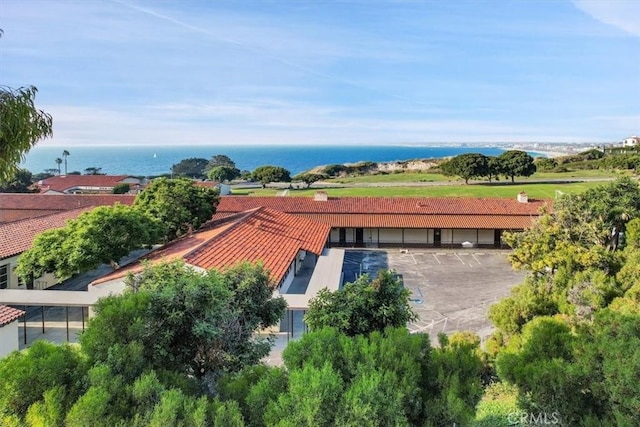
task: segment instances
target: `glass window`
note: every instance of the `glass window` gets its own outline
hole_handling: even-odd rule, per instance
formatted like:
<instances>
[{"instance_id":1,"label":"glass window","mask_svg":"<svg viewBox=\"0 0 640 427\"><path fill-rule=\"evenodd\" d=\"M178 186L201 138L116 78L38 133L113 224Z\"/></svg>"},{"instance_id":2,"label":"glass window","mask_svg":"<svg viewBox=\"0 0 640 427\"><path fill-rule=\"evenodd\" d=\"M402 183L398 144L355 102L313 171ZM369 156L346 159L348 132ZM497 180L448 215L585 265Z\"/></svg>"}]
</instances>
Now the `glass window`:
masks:
<instances>
[{"instance_id":1,"label":"glass window","mask_svg":"<svg viewBox=\"0 0 640 427\"><path fill-rule=\"evenodd\" d=\"M9 266L10 265L7 264L0 266L0 289L4 289L8 287L9 281Z\"/></svg>"}]
</instances>

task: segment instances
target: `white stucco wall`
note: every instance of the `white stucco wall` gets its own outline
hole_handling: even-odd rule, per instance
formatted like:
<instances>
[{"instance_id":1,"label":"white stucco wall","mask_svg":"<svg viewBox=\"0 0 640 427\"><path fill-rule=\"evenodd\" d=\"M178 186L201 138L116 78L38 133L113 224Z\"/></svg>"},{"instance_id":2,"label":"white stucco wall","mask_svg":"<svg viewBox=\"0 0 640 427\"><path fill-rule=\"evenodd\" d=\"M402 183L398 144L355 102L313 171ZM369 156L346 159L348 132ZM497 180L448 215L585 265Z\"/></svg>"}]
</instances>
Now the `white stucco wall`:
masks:
<instances>
[{"instance_id":1,"label":"white stucco wall","mask_svg":"<svg viewBox=\"0 0 640 427\"><path fill-rule=\"evenodd\" d=\"M8 289L27 289L26 285L19 286L19 279L15 271L17 264L18 256L14 256L1 261L0 260L0 265L9 264L9 278ZM58 283L58 281L54 274L48 273L39 278L34 281L34 289L45 289L54 285Z\"/></svg>"},{"instance_id":2,"label":"white stucco wall","mask_svg":"<svg viewBox=\"0 0 640 427\"><path fill-rule=\"evenodd\" d=\"M379 232L380 234L380 239L379 243L384 244L402 244L402 229L387 229L381 228Z\"/></svg>"},{"instance_id":3,"label":"white stucco wall","mask_svg":"<svg viewBox=\"0 0 640 427\"><path fill-rule=\"evenodd\" d=\"M452 243L452 230L450 229L442 229L441 232L441 244L443 245L447 245Z\"/></svg>"},{"instance_id":4,"label":"white stucco wall","mask_svg":"<svg viewBox=\"0 0 640 427\"><path fill-rule=\"evenodd\" d=\"M428 233L426 229L404 229L404 242L411 244L426 244L428 239Z\"/></svg>"},{"instance_id":5,"label":"white stucco wall","mask_svg":"<svg viewBox=\"0 0 640 427\"><path fill-rule=\"evenodd\" d=\"M294 268L294 264L293 261L290 265L286 275L280 287L280 294L284 294L287 293L290 286L295 276Z\"/></svg>"},{"instance_id":6,"label":"white stucco wall","mask_svg":"<svg viewBox=\"0 0 640 427\"><path fill-rule=\"evenodd\" d=\"M494 230L479 230L478 235L478 243L481 244L494 244Z\"/></svg>"},{"instance_id":7,"label":"white stucco wall","mask_svg":"<svg viewBox=\"0 0 640 427\"><path fill-rule=\"evenodd\" d=\"M459 244L468 241L473 243L477 243L477 234L475 229L455 229L457 230L452 230L453 234L453 244Z\"/></svg>"},{"instance_id":8,"label":"white stucco wall","mask_svg":"<svg viewBox=\"0 0 640 427\"><path fill-rule=\"evenodd\" d=\"M14 351L19 349L18 321L17 320L1 327L0 328L0 358L2 358Z\"/></svg>"}]
</instances>

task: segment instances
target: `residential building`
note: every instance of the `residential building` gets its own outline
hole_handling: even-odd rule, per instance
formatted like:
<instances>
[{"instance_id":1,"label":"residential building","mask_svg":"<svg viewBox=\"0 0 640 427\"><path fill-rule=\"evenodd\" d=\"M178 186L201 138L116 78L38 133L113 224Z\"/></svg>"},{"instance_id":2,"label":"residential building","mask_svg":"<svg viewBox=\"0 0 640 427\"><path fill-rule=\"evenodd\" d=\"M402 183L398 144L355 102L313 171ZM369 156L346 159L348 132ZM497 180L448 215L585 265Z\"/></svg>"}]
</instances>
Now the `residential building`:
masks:
<instances>
[{"instance_id":1,"label":"residential building","mask_svg":"<svg viewBox=\"0 0 640 427\"><path fill-rule=\"evenodd\" d=\"M57 279L53 274L48 273L27 283L21 282L15 273L18 257L25 251L31 247L37 235L49 229L64 227L69 220L75 218L82 213L89 211L94 207L85 207L22 220L8 223L0 224L0 289L45 289L58 283Z\"/></svg>"},{"instance_id":2,"label":"residential building","mask_svg":"<svg viewBox=\"0 0 640 427\"><path fill-rule=\"evenodd\" d=\"M456 197L434 198L392 197L329 197L323 192L319 192L313 197L266 197L222 196L213 219L218 219L257 207L265 207L326 224L331 227L328 247L458 247L464 246L502 247L502 232L507 231L519 231L529 228L540 213L541 208L552 202L541 200L532 200L522 194L513 199L493 198L460 198Z\"/></svg>"},{"instance_id":3,"label":"residential building","mask_svg":"<svg viewBox=\"0 0 640 427\"><path fill-rule=\"evenodd\" d=\"M200 270L219 269L223 270L244 261L252 263L259 262L269 271L273 287L282 293L286 292L305 265L315 266L317 260L322 254L331 229L328 225L301 217L266 208L258 207L250 210L233 214L211 221L197 231L173 241L141 258L137 261L96 280L89 287L89 292L121 292L125 287L124 281L128 274L141 271L146 262L156 263L182 259L186 265Z\"/></svg>"},{"instance_id":4,"label":"residential building","mask_svg":"<svg viewBox=\"0 0 640 427\"><path fill-rule=\"evenodd\" d=\"M0 359L12 352L19 349L19 342L18 319L25 314L25 312L5 305L0 305Z\"/></svg>"},{"instance_id":5,"label":"residential building","mask_svg":"<svg viewBox=\"0 0 640 427\"><path fill-rule=\"evenodd\" d=\"M122 184L130 184L130 193L137 194L144 184L142 179L125 175L60 175L44 179L38 182L37 185L40 189L41 194L110 194L117 185Z\"/></svg>"},{"instance_id":6,"label":"residential building","mask_svg":"<svg viewBox=\"0 0 640 427\"><path fill-rule=\"evenodd\" d=\"M632 147L639 146L640 144L640 137L636 136L632 136L627 138L623 139L622 143L623 147Z\"/></svg>"},{"instance_id":7,"label":"residential building","mask_svg":"<svg viewBox=\"0 0 640 427\"><path fill-rule=\"evenodd\" d=\"M0 224L15 221L43 216L86 207L92 207L110 205L117 203L132 205L135 199L135 195L114 195L110 194L100 195L85 195L69 194L50 196L44 196L41 194L0 193Z\"/></svg>"}]
</instances>

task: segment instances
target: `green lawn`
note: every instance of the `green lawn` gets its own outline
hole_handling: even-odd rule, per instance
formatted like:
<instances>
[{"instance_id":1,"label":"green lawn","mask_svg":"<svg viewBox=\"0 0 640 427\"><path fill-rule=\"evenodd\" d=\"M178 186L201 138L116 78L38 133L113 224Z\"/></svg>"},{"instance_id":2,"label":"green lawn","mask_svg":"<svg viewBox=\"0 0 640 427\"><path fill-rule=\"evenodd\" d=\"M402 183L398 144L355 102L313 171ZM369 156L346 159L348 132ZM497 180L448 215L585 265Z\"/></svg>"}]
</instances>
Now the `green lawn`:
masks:
<instances>
[{"instance_id":1,"label":"green lawn","mask_svg":"<svg viewBox=\"0 0 640 427\"><path fill-rule=\"evenodd\" d=\"M417 172L407 172L405 173L396 173L356 176L332 179L326 181L344 184L363 183L380 183L387 182L391 183L402 182L463 182L463 180L457 177L450 177L435 173ZM629 171L619 172L595 169L596 170L579 170L560 173L554 172L537 172L530 177L516 177L516 182L523 182L541 180L555 179L556 180L590 178L614 178L623 174L628 175L632 173ZM502 176L500 182L506 181Z\"/></svg>"},{"instance_id":2,"label":"green lawn","mask_svg":"<svg viewBox=\"0 0 640 427\"><path fill-rule=\"evenodd\" d=\"M368 187L334 188L323 189L330 196L398 196L433 197L515 197L520 191L525 191L530 198L541 199L550 199L556 197L556 190L565 193L578 193L602 184L602 182L594 181L592 182L562 183L545 183L497 184L471 184L439 185L416 187ZM275 196L278 190L274 189L253 189L251 190L239 190L233 191L233 195ZM312 196L318 189L308 189L306 190L289 190L289 196Z\"/></svg>"}]
</instances>

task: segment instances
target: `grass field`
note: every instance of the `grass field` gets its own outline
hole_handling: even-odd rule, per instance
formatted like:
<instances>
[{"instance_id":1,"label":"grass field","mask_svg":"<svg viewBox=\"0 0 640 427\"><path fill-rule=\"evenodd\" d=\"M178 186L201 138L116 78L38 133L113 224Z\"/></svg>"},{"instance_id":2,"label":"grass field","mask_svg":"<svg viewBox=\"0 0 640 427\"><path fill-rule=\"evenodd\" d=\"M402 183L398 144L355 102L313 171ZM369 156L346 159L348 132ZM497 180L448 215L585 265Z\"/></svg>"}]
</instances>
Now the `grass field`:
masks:
<instances>
[{"instance_id":1,"label":"grass field","mask_svg":"<svg viewBox=\"0 0 640 427\"><path fill-rule=\"evenodd\" d=\"M427 182L463 182L463 180L457 177L450 177L435 173L417 172L407 172L403 173L395 173L357 176L332 179L326 181L344 184L371 183ZM561 173L547 172L537 172L529 178L517 177L515 182L524 182L554 179L559 180L587 178L614 178L623 174L627 175L631 173L627 171L621 173L613 171L595 169L593 170L584 170L570 171ZM502 176L500 182L506 181Z\"/></svg>"},{"instance_id":2,"label":"grass field","mask_svg":"<svg viewBox=\"0 0 640 427\"><path fill-rule=\"evenodd\" d=\"M425 197L500 197L515 198L518 193L522 191L526 192L531 199L551 199L556 197L558 191L568 194L582 192L589 188L604 184L597 181L572 183L557 183L553 182L547 183L513 184L471 184L439 185L416 187L362 187L340 188L329 188L323 189L330 196L402 196ZM275 196L279 190L273 189L233 190L233 195ZM318 189L306 189L304 190L290 190L288 196L312 196Z\"/></svg>"}]
</instances>

